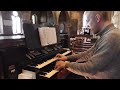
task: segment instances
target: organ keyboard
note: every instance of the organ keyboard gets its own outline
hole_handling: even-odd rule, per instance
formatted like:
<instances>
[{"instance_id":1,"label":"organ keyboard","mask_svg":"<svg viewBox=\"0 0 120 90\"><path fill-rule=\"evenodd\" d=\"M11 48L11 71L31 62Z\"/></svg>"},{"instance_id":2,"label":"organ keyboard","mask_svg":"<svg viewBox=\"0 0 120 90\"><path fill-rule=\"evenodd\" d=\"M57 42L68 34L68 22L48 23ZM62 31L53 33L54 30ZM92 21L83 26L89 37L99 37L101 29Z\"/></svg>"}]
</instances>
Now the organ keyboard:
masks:
<instances>
[{"instance_id":1,"label":"organ keyboard","mask_svg":"<svg viewBox=\"0 0 120 90\"><path fill-rule=\"evenodd\" d=\"M57 58L53 58L49 60L48 60L45 62L41 64L39 64L35 67L38 68L39 68L39 69L53 62L57 60ZM72 51L67 51L62 54L62 55L66 55L70 53Z\"/></svg>"},{"instance_id":2,"label":"organ keyboard","mask_svg":"<svg viewBox=\"0 0 120 90\"><path fill-rule=\"evenodd\" d=\"M59 46L54 46L56 47L52 47L48 50L47 51L48 47L46 50L46 46L44 49L38 50L39 54L38 53L36 57L35 54L31 54L33 53L33 51L29 53L26 54L27 60L28 58L27 63L22 64L22 69L25 70L31 71L36 73L36 75L37 79L50 78L56 78L57 73L59 73L59 71L54 69L55 64L57 60L57 58L55 58L55 55L59 53L61 53L63 55L70 55L72 52L70 50L64 49ZM43 53L44 51L44 55Z\"/></svg>"},{"instance_id":3,"label":"organ keyboard","mask_svg":"<svg viewBox=\"0 0 120 90\"><path fill-rule=\"evenodd\" d=\"M58 72L60 71L57 70L53 70L48 73L43 76L49 78L51 77Z\"/></svg>"},{"instance_id":4,"label":"organ keyboard","mask_svg":"<svg viewBox=\"0 0 120 90\"><path fill-rule=\"evenodd\" d=\"M45 66L46 66L51 63L57 60L57 58L53 58L53 59L48 60L45 62L37 66L36 68L40 68L39 69ZM43 76L43 77L50 78L51 77L58 72L60 72L58 70L54 69L53 70L49 72L44 75ZM67 51L62 54L63 55L69 55L67 54L71 53L71 51ZM40 74L40 76L41 76L41 75Z\"/></svg>"},{"instance_id":5,"label":"organ keyboard","mask_svg":"<svg viewBox=\"0 0 120 90\"><path fill-rule=\"evenodd\" d=\"M26 53L25 61L23 62L19 62L22 64L20 65L23 70L26 70L31 71L36 73L36 77L39 78L48 77L46 78L51 78L55 75L54 74L58 72L59 71L54 70L55 63L56 59L54 58L56 54L60 53L64 55L68 55L72 52L64 49L63 48L60 42L57 41L58 35L57 37L57 33L54 27L42 27L39 25L35 24L23 23L23 28L25 35L26 47L27 45L28 51Z\"/></svg>"}]
</instances>

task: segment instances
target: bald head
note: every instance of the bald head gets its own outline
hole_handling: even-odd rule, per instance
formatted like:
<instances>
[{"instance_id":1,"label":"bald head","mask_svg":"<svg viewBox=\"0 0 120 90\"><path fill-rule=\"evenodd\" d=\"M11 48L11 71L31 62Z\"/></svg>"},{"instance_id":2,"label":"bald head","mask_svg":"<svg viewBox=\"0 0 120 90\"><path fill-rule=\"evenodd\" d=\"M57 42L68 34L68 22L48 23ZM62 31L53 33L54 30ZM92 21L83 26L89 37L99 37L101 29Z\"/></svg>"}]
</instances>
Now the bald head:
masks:
<instances>
[{"instance_id":1,"label":"bald head","mask_svg":"<svg viewBox=\"0 0 120 90\"><path fill-rule=\"evenodd\" d=\"M109 12L107 11L85 11L84 14L90 17L93 17L98 14L99 16L100 14L101 20L107 21L108 19L109 21L109 14L108 16Z\"/></svg>"},{"instance_id":2,"label":"bald head","mask_svg":"<svg viewBox=\"0 0 120 90\"><path fill-rule=\"evenodd\" d=\"M103 28L110 24L111 22L110 23L108 12L110 11L85 11L84 13L83 20L85 23L84 27L85 26L90 26L91 29L94 34L98 33L101 29L102 31L102 27Z\"/></svg>"}]
</instances>

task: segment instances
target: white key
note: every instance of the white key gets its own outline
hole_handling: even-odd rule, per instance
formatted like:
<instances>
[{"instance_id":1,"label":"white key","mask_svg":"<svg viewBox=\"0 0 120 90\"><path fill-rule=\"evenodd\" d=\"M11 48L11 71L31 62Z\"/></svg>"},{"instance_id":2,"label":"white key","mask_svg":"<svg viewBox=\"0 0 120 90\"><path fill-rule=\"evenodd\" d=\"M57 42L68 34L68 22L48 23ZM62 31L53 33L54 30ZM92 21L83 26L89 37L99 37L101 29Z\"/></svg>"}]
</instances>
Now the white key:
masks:
<instances>
[{"instance_id":1,"label":"white key","mask_svg":"<svg viewBox=\"0 0 120 90\"><path fill-rule=\"evenodd\" d=\"M44 77L50 78L52 76L58 72L58 70L52 70L51 72L47 73Z\"/></svg>"},{"instance_id":2,"label":"white key","mask_svg":"<svg viewBox=\"0 0 120 90\"><path fill-rule=\"evenodd\" d=\"M39 69L53 62L57 60L58 59L51 59L41 64L37 64L39 65L35 67L38 68L39 68Z\"/></svg>"},{"instance_id":3,"label":"white key","mask_svg":"<svg viewBox=\"0 0 120 90\"><path fill-rule=\"evenodd\" d=\"M57 60L57 58L53 58L53 59L48 60L45 62L41 64L39 64L35 67L39 69L53 62ZM70 53L72 51L68 51L64 53L61 55L66 55Z\"/></svg>"}]
</instances>

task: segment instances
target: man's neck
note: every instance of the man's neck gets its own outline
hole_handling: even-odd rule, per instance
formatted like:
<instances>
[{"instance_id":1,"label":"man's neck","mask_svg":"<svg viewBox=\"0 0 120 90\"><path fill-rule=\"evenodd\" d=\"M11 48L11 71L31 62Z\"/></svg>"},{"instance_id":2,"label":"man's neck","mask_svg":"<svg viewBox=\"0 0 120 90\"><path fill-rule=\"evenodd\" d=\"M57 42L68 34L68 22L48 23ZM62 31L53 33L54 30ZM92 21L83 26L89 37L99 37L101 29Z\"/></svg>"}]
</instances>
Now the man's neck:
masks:
<instances>
[{"instance_id":1,"label":"man's neck","mask_svg":"<svg viewBox=\"0 0 120 90\"><path fill-rule=\"evenodd\" d=\"M109 21L107 21L101 24L101 28L100 31L95 35L100 35L107 30L106 27L110 25L111 24L113 24Z\"/></svg>"},{"instance_id":2,"label":"man's neck","mask_svg":"<svg viewBox=\"0 0 120 90\"><path fill-rule=\"evenodd\" d=\"M102 30L106 27L112 23L109 21L105 21L107 22L104 22L102 26Z\"/></svg>"}]
</instances>

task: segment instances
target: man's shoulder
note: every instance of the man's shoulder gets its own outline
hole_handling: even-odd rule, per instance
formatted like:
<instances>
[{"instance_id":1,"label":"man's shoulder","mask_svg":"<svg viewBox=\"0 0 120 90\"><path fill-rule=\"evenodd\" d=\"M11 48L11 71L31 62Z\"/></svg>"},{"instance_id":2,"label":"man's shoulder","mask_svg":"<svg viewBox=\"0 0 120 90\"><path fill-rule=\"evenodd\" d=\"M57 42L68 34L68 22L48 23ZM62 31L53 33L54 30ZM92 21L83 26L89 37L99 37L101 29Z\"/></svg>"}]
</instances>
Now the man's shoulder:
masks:
<instances>
[{"instance_id":1,"label":"man's shoulder","mask_svg":"<svg viewBox=\"0 0 120 90\"><path fill-rule=\"evenodd\" d=\"M120 30L119 29L115 29L113 30L110 32L109 32L107 36L110 37L115 38L117 38L115 37L120 38Z\"/></svg>"},{"instance_id":2,"label":"man's shoulder","mask_svg":"<svg viewBox=\"0 0 120 90\"><path fill-rule=\"evenodd\" d=\"M108 35L105 35L105 40L108 40L109 42L112 41L110 42L115 42L119 40L120 40L120 30L116 29L113 30L106 34Z\"/></svg>"}]
</instances>

